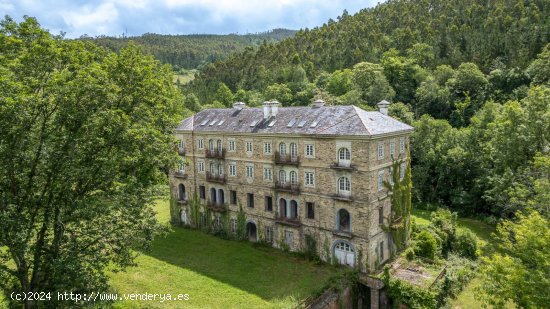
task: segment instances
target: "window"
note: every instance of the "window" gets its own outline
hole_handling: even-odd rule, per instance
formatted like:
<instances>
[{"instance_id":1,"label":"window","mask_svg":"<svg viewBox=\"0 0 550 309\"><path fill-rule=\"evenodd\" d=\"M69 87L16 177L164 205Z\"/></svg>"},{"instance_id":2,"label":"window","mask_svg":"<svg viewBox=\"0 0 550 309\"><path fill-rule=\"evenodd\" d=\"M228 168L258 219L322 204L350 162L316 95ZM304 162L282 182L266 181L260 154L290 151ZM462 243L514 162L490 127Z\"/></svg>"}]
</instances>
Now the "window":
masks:
<instances>
[{"instance_id":1,"label":"window","mask_svg":"<svg viewBox=\"0 0 550 309\"><path fill-rule=\"evenodd\" d=\"M405 151L405 139L406 138L402 137L400 139L400 153L404 153Z\"/></svg>"},{"instance_id":2,"label":"window","mask_svg":"<svg viewBox=\"0 0 550 309\"><path fill-rule=\"evenodd\" d=\"M252 142L251 141L247 141L246 144L246 152L250 152L250 154L253 150Z\"/></svg>"},{"instance_id":3,"label":"window","mask_svg":"<svg viewBox=\"0 0 550 309\"><path fill-rule=\"evenodd\" d=\"M198 149L204 149L204 142L202 138L201 138L197 140L198 144Z\"/></svg>"},{"instance_id":4,"label":"window","mask_svg":"<svg viewBox=\"0 0 550 309\"><path fill-rule=\"evenodd\" d=\"M314 145L312 144L306 144L305 147L305 156L308 157L314 157L315 155L314 149Z\"/></svg>"},{"instance_id":5,"label":"window","mask_svg":"<svg viewBox=\"0 0 550 309\"><path fill-rule=\"evenodd\" d=\"M312 172L305 172L305 185L310 186L314 186L314 173Z\"/></svg>"},{"instance_id":6,"label":"window","mask_svg":"<svg viewBox=\"0 0 550 309\"><path fill-rule=\"evenodd\" d=\"M179 165L179 170L180 172L184 172L185 170L185 162L183 161L181 161Z\"/></svg>"},{"instance_id":7,"label":"window","mask_svg":"<svg viewBox=\"0 0 550 309\"><path fill-rule=\"evenodd\" d=\"M286 181L286 172L284 170L280 170L279 173L279 180L281 183L285 183Z\"/></svg>"},{"instance_id":8,"label":"window","mask_svg":"<svg viewBox=\"0 0 550 309\"><path fill-rule=\"evenodd\" d=\"M237 225L237 220L235 219L231 219L230 225L231 229L231 231L234 235L236 233L237 227L236 229Z\"/></svg>"},{"instance_id":9,"label":"window","mask_svg":"<svg viewBox=\"0 0 550 309\"><path fill-rule=\"evenodd\" d=\"M254 194L250 193L247 193L247 206L250 208L254 208Z\"/></svg>"},{"instance_id":10,"label":"window","mask_svg":"<svg viewBox=\"0 0 550 309\"><path fill-rule=\"evenodd\" d=\"M273 211L273 200L272 196L265 196L265 210L270 212Z\"/></svg>"},{"instance_id":11,"label":"window","mask_svg":"<svg viewBox=\"0 0 550 309\"><path fill-rule=\"evenodd\" d=\"M246 166L246 177L249 178L253 178L254 176L254 167L249 165L250 166Z\"/></svg>"},{"instance_id":12,"label":"window","mask_svg":"<svg viewBox=\"0 0 550 309\"><path fill-rule=\"evenodd\" d=\"M237 175L236 168L236 164L229 164L229 175L231 176L235 176Z\"/></svg>"},{"instance_id":13,"label":"window","mask_svg":"<svg viewBox=\"0 0 550 309\"><path fill-rule=\"evenodd\" d=\"M232 152L236 151L236 145L235 140L229 140L229 147L228 147L230 152Z\"/></svg>"},{"instance_id":14,"label":"window","mask_svg":"<svg viewBox=\"0 0 550 309\"><path fill-rule=\"evenodd\" d=\"M282 142L279 145L279 153L282 157L283 156L286 154L286 144Z\"/></svg>"},{"instance_id":15,"label":"window","mask_svg":"<svg viewBox=\"0 0 550 309\"><path fill-rule=\"evenodd\" d=\"M350 159L350 151L346 148L340 148L339 151L339 160L344 161L349 161Z\"/></svg>"},{"instance_id":16,"label":"window","mask_svg":"<svg viewBox=\"0 0 550 309\"><path fill-rule=\"evenodd\" d=\"M264 180L272 180L272 168L264 167Z\"/></svg>"},{"instance_id":17,"label":"window","mask_svg":"<svg viewBox=\"0 0 550 309\"><path fill-rule=\"evenodd\" d=\"M349 192L351 187L349 178L345 177L340 177L338 181L339 185L339 191L342 192Z\"/></svg>"},{"instance_id":18,"label":"window","mask_svg":"<svg viewBox=\"0 0 550 309\"><path fill-rule=\"evenodd\" d=\"M378 176L378 189L379 191L383 189L384 187L383 183L384 181L384 177L385 175L384 170L380 170L382 171L379 171Z\"/></svg>"},{"instance_id":19,"label":"window","mask_svg":"<svg viewBox=\"0 0 550 309\"><path fill-rule=\"evenodd\" d=\"M379 161L380 159L384 159L384 145L383 143L379 143L378 146L378 157Z\"/></svg>"},{"instance_id":20,"label":"window","mask_svg":"<svg viewBox=\"0 0 550 309\"><path fill-rule=\"evenodd\" d=\"M210 141L209 139L209 149L212 153L213 152L215 147L214 142L215 141L211 139Z\"/></svg>"},{"instance_id":21,"label":"window","mask_svg":"<svg viewBox=\"0 0 550 309\"><path fill-rule=\"evenodd\" d=\"M220 152L223 150L222 143L221 139L220 141L219 139L217 142L217 151Z\"/></svg>"},{"instance_id":22,"label":"window","mask_svg":"<svg viewBox=\"0 0 550 309\"><path fill-rule=\"evenodd\" d=\"M380 260L383 261L384 259L384 241L381 241L380 244Z\"/></svg>"},{"instance_id":23,"label":"window","mask_svg":"<svg viewBox=\"0 0 550 309\"><path fill-rule=\"evenodd\" d=\"M223 164L219 164L217 165L218 167L218 173L219 175L223 175L224 173L224 171Z\"/></svg>"},{"instance_id":24,"label":"window","mask_svg":"<svg viewBox=\"0 0 550 309\"><path fill-rule=\"evenodd\" d=\"M382 207L381 206L378 210L379 219L379 223L381 226L384 222L384 208Z\"/></svg>"},{"instance_id":25,"label":"window","mask_svg":"<svg viewBox=\"0 0 550 309\"><path fill-rule=\"evenodd\" d=\"M351 220L350 215L348 211L344 209L340 209L337 214L338 224L337 228L339 231L350 232L351 230Z\"/></svg>"},{"instance_id":26,"label":"window","mask_svg":"<svg viewBox=\"0 0 550 309\"><path fill-rule=\"evenodd\" d=\"M270 226L266 226L265 229L265 241L269 243L272 243L273 241L273 228Z\"/></svg>"},{"instance_id":27,"label":"window","mask_svg":"<svg viewBox=\"0 0 550 309\"><path fill-rule=\"evenodd\" d=\"M272 149L271 144L270 142L264 142L264 153L266 154L270 154L272 153Z\"/></svg>"},{"instance_id":28,"label":"window","mask_svg":"<svg viewBox=\"0 0 550 309\"><path fill-rule=\"evenodd\" d=\"M298 155L298 151L297 144L295 143L291 143L290 146L290 153L291 157L297 157Z\"/></svg>"},{"instance_id":29,"label":"window","mask_svg":"<svg viewBox=\"0 0 550 309\"><path fill-rule=\"evenodd\" d=\"M290 180L291 184L297 184L298 180L297 182L297 173L295 171L291 171L289 175L290 175Z\"/></svg>"},{"instance_id":30,"label":"window","mask_svg":"<svg viewBox=\"0 0 550 309\"><path fill-rule=\"evenodd\" d=\"M405 175L405 163L401 163L400 166L400 180L403 180Z\"/></svg>"},{"instance_id":31,"label":"window","mask_svg":"<svg viewBox=\"0 0 550 309\"><path fill-rule=\"evenodd\" d=\"M199 195L201 199L205 199L205 186L199 186Z\"/></svg>"},{"instance_id":32,"label":"window","mask_svg":"<svg viewBox=\"0 0 550 309\"><path fill-rule=\"evenodd\" d=\"M230 202L232 205L236 205L237 203L237 192L234 190L230 190Z\"/></svg>"},{"instance_id":33,"label":"window","mask_svg":"<svg viewBox=\"0 0 550 309\"><path fill-rule=\"evenodd\" d=\"M180 149L184 149L184 143L183 139L179 139L178 144L178 148Z\"/></svg>"},{"instance_id":34,"label":"window","mask_svg":"<svg viewBox=\"0 0 550 309\"><path fill-rule=\"evenodd\" d=\"M314 203L312 202L306 202L306 215L308 219L314 219Z\"/></svg>"},{"instance_id":35,"label":"window","mask_svg":"<svg viewBox=\"0 0 550 309\"><path fill-rule=\"evenodd\" d=\"M394 156L395 152L395 142L391 142L390 145L390 155L393 156Z\"/></svg>"},{"instance_id":36,"label":"window","mask_svg":"<svg viewBox=\"0 0 550 309\"><path fill-rule=\"evenodd\" d=\"M202 173L205 171L204 161L200 160L199 162L198 160L198 171Z\"/></svg>"},{"instance_id":37,"label":"window","mask_svg":"<svg viewBox=\"0 0 550 309\"><path fill-rule=\"evenodd\" d=\"M212 161L210 164L210 172L211 174L215 174L216 171L215 166L215 165Z\"/></svg>"}]
</instances>

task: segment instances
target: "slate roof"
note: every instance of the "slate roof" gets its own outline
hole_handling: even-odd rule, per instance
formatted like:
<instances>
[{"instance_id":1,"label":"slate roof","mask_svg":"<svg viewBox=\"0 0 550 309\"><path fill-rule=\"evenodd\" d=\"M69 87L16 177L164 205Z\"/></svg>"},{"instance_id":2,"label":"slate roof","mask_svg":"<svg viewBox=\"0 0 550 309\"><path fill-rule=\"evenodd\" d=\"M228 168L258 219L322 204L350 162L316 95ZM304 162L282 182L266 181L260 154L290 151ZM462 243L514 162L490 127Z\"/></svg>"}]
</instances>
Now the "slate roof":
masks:
<instances>
[{"instance_id":1,"label":"slate roof","mask_svg":"<svg viewBox=\"0 0 550 309\"><path fill-rule=\"evenodd\" d=\"M200 112L184 120L177 126L176 131L215 132L254 133L273 134L335 135L370 136L398 132L413 131L412 127L393 118L376 111L367 111L352 105L350 106L324 106L316 108L310 107L279 107L277 115L264 120L263 107L237 109L233 108L217 109L208 109Z\"/></svg>"}]
</instances>

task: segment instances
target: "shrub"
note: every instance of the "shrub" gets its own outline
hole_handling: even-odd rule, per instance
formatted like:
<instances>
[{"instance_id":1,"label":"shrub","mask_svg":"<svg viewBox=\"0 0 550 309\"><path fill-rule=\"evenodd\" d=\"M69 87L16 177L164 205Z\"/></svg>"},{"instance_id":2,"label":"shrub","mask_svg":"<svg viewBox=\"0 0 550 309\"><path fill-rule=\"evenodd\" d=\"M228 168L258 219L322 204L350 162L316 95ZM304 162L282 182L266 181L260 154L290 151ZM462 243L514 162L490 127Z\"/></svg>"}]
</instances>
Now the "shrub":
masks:
<instances>
[{"instance_id":1,"label":"shrub","mask_svg":"<svg viewBox=\"0 0 550 309\"><path fill-rule=\"evenodd\" d=\"M417 256L422 257L429 259L434 260L438 254L438 245L435 236L431 234L428 230L422 230L417 234L415 243L414 250Z\"/></svg>"},{"instance_id":2,"label":"shrub","mask_svg":"<svg viewBox=\"0 0 550 309\"><path fill-rule=\"evenodd\" d=\"M459 229L456 236L456 240L453 247L453 251L460 255L460 256L474 260L478 258L479 253L478 252L478 237L474 233L467 229Z\"/></svg>"},{"instance_id":3,"label":"shrub","mask_svg":"<svg viewBox=\"0 0 550 309\"><path fill-rule=\"evenodd\" d=\"M405 251L405 253L404 253L407 260L409 261L413 260L415 256L415 252L413 247L408 247Z\"/></svg>"}]
</instances>

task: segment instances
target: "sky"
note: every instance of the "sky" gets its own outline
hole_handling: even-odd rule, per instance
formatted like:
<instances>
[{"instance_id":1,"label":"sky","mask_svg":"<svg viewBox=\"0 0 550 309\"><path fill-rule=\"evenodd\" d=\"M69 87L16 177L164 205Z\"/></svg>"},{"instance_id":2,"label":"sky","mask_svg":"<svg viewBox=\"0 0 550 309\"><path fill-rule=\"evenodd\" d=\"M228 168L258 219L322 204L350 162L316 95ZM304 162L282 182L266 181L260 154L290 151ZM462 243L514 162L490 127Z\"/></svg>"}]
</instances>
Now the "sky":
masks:
<instances>
[{"instance_id":1,"label":"sky","mask_svg":"<svg viewBox=\"0 0 550 309\"><path fill-rule=\"evenodd\" d=\"M276 28L299 29L320 26L330 18L335 19L346 9L351 15L363 8L375 6L379 0L96 0L0 0L0 17L7 15L20 22L24 15L36 17L41 25L53 34L64 32L67 38L76 38L85 34L91 36L103 35L116 36L122 35L133 36L145 33L174 34L204 34L251 33L262 32Z\"/></svg>"}]
</instances>

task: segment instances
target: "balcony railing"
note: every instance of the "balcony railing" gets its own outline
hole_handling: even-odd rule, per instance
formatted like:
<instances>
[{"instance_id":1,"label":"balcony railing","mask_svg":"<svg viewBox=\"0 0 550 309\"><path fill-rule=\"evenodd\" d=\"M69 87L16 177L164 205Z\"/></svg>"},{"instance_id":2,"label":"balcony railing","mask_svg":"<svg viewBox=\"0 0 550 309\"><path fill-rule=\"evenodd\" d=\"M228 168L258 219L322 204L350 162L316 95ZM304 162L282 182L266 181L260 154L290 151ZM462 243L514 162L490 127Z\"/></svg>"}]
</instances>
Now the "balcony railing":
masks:
<instances>
[{"instance_id":1,"label":"balcony railing","mask_svg":"<svg viewBox=\"0 0 550 309\"><path fill-rule=\"evenodd\" d=\"M298 183L291 183L291 182L275 180L275 189L279 191L294 193L299 194L300 192L300 184Z\"/></svg>"},{"instance_id":2,"label":"balcony railing","mask_svg":"<svg viewBox=\"0 0 550 309\"><path fill-rule=\"evenodd\" d=\"M350 192L344 192L340 191L332 196L333 199L350 202L353 201L353 197L352 197Z\"/></svg>"},{"instance_id":3,"label":"balcony railing","mask_svg":"<svg viewBox=\"0 0 550 309\"><path fill-rule=\"evenodd\" d=\"M183 171L182 170L178 170L173 173L174 177L178 178L185 179L187 178L187 174Z\"/></svg>"},{"instance_id":4,"label":"balcony railing","mask_svg":"<svg viewBox=\"0 0 550 309\"><path fill-rule=\"evenodd\" d=\"M227 180L225 174L223 175L214 174L210 172L206 172L206 180L210 182L223 183L223 184L226 183Z\"/></svg>"},{"instance_id":5,"label":"balcony railing","mask_svg":"<svg viewBox=\"0 0 550 309\"><path fill-rule=\"evenodd\" d=\"M286 216L277 215L275 218L275 222L285 225L292 226L300 226L301 224L300 217L291 218L287 218Z\"/></svg>"},{"instance_id":6,"label":"balcony railing","mask_svg":"<svg viewBox=\"0 0 550 309\"><path fill-rule=\"evenodd\" d=\"M339 162L334 162L330 167L331 169L344 170L350 171L355 170L356 170L355 166L349 163L351 162L348 161L337 161Z\"/></svg>"},{"instance_id":7,"label":"balcony railing","mask_svg":"<svg viewBox=\"0 0 550 309\"><path fill-rule=\"evenodd\" d=\"M276 151L274 157L274 161L276 164L293 165L299 165L300 163L300 157L296 155L286 154L281 154L280 152Z\"/></svg>"},{"instance_id":8,"label":"balcony railing","mask_svg":"<svg viewBox=\"0 0 550 309\"><path fill-rule=\"evenodd\" d=\"M205 156L208 158L213 158L224 159L226 154L226 150L224 149L206 149L206 151Z\"/></svg>"},{"instance_id":9,"label":"balcony railing","mask_svg":"<svg viewBox=\"0 0 550 309\"><path fill-rule=\"evenodd\" d=\"M182 148L178 147L178 154L182 156L185 156L186 153L185 148Z\"/></svg>"},{"instance_id":10,"label":"balcony railing","mask_svg":"<svg viewBox=\"0 0 550 309\"><path fill-rule=\"evenodd\" d=\"M213 211L220 212L226 212L228 208L228 204L227 203L223 203L215 202L209 200L208 202L207 200L207 208Z\"/></svg>"},{"instance_id":11,"label":"balcony railing","mask_svg":"<svg viewBox=\"0 0 550 309\"><path fill-rule=\"evenodd\" d=\"M186 205L188 204L188 200L186 196L182 198L178 198L178 201L177 202L182 205Z\"/></svg>"}]
</instances>

